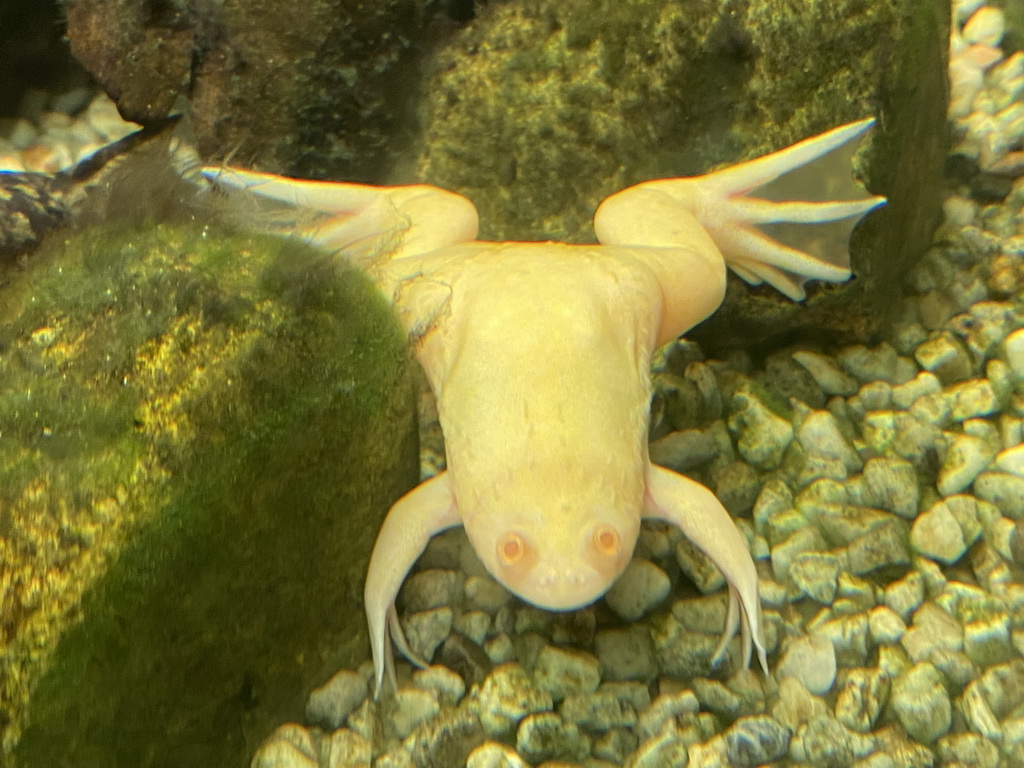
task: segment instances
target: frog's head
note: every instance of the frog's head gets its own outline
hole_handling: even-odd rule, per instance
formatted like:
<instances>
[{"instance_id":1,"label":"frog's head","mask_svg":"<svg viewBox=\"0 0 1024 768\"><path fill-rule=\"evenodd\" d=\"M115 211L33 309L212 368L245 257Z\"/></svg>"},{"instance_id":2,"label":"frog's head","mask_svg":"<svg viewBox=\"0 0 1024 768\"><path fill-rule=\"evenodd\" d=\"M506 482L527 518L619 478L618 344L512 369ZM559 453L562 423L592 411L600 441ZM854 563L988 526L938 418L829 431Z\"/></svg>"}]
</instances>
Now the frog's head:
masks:
<instances>
[{"instance_id":1,"label":"frog's head","mask_svg":"<svg viewBox=\"0 0 1024 768\"><path fill-rule=\"evenodd\" d=\"M639 530L640 510L591 506L586 493L574 502L556 502L543 509L521 507L514 511L505 510L499 515L471 515L464 519L467 533L477 553L489 572L512 593L539 607L550 610L572 610L589 604L605 593L622 573L631 558Z\"/></svg>"}]
</instances>

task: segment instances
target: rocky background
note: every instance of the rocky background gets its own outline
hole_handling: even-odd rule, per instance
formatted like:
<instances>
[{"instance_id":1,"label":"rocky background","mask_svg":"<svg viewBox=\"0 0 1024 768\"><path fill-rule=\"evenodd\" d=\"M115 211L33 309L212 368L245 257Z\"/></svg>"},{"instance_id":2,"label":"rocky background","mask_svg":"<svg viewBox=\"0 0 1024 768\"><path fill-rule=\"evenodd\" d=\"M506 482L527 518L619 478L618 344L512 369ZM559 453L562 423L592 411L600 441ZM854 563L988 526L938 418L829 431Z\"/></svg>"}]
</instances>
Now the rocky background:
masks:
<instances>
[{"instance_id":1,"label":"rocky background","mask_svg":"<svg viewBox=\"0 0 1024 768\"><path fill-rule=\"evenodd\" d=\"M455 539L434 546L403 596L408 632L421 651L460 673L432 667L379 710L366 699L366 669L344 669L310 697L303 725L283 726L260 752L261 765L430 764L455 760L584 760L648 766L689 756L694 765L753 764L784 758L798 764L871 765L891 755L915 764L996 764L1021 755L1020 506L1021 379L1019 185L1007 170L1021 148L1015 110L1019 60L981 66L972 56L949 55L968 71L967 109L946 131L950 10L944 2L710 2L696 7L668 2L395 2L374 4L96 0L63 4L71 48L128 117L147 125L180 111L203 157L307 177L386 182L422 179L465 193L481 210L485 237L590 240L589 217L602 195L644 178L693 173L760 153L868 113L880 122L857 168L890 205L858 231L851 284L819 287L799 306L734 280L724 310L658 362L653 456L700 479L737 515L760 563L774 676L768 680L707 667L722 609L715 573L669 531L647 530L627 580L595 608L553 619L502 596ZM62 262L81 264L82 286L107 275L131 311L156 310L166 322L135 341L135 405L97 400L96 360L74 356L92 348L90 312L67 313L82 296L51 290L49 310L11 308L3 351L7 403L27 431L8 444L2 597L10 665L3 669L6 745L16 742L33 688L31 723L20 746L22 764L51 765L60 751L92 743L98 763L137 765L138 746L123 739L126 723L150 746L151 764L244 764L279 712L294 719L310 678L338 658L309 660L293 643L324 649L323 637L294 623L240 665L195 662L210 646L184 643L182 654L163 656L180 639L160 633L167 616L213 617L195 631L220 647L233 601L223 585L251 583L250 512L269 520L305 494L307 544L288 548L294 583L267 614L281 617L317 599L321 577L300 577L336 498L353 491L324 471L308 483L310 452L276 452L285 425L253 449L284 461L272 476L288 493L250 494L264 464L229 473L220 448L191 459L212 467L172 497L174 511L211 496L228 512L212 551L241 552L241 569L209 570L208 590L179 594L167 585L203 583L188 543L204 529L143 528L115 569L82 569L117 550L105 513L132 523L162 509L192 445L189 375L225 328L268 334L306 322L296 305L318 312L315 292L295 274L275 272L277 253L231 229L152 227L168 210L159 206L145 232L121 228L26 255L2 273L8 298L59 278ZM5 97L18 107L2 150L23 167L56 170L130 129L90 90L73 89L83 76L61 53L54 73L37 66L39 88L68 83L64 104L38 88ZM39 393L87 403L74 417L113 443L62 444L81 453L137 436L147 472L127 497L107 464L75 465L109 492L72 482L51 453L46 412L25 421L24 393L57 371L82 388ZM1006 2L1006 33L958 2L955 30L1000 60L1020 48L1019 10ZM254 406L212 375L204 433L239 435L230 417ZM137 201L123 180L98 191L102 215L79 223L116 220ZM388 491L371 491L364 536L408 475L397 469ZM289 365L258 377L254 359L228 359L250 378L289 388ZM255 255L240 284L233 280L225 248ZM177 546L158 580L138 565L167 550L168 533ZM1 31L40 27L12 2ZM157 664L171 693L159 702L145 698ZM59 50L62 25L45 20L42 50ZM126 585L147 587L155 600L121 603ZM159 276L169 265L181 289L162 291ZM279 552L287 529L268 532L269 550ZM928 251L943 199L946 226ZM111 652L104 664L83 663L99 646ZM69 742L64 726L77 716L83 729ZM250 616L228 622L254 638ZM124 649L124 636L155 640ZM78 627L57 646L68 618ZM196 699L175 695L183 680Z\"/></svg>"}]
</instances>

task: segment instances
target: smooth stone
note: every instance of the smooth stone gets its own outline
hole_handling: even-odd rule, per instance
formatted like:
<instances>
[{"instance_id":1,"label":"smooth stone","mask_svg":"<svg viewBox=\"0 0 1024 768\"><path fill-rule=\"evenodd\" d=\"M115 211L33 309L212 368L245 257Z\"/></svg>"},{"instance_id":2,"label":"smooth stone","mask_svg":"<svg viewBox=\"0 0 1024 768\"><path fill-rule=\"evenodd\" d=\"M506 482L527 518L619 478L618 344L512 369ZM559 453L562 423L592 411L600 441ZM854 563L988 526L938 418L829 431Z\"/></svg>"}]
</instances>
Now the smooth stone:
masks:
<instances>
[{"instance_id":1,"label":"smooth stone","mask_svg":"<svg viewBox=\"0 0 1024 768\"><path fill-rule=\"evenodd\" d=\"M650 691L646 683L631 681L623 681L621 682L608 682L602 683L598 690L609 693L631 707L637 713L648 711L651 705Z\"/></svg>"},{"instance_id":2,"label":"smooth stone","mask_svg":"<svg viewBox=\"0 0 1024 768\"><path fill-rule=\"evenodd\" d=\"M849 473L842 461L817 454L805 454L800 458L799 469L794 482L798 488L821 479L830 479L838 481L847 481Z\"/></svg>"},{"instance_id":3,"label":"smooth stone","mask_svg":"<svg viewBox=\"0 0 1024 768\"><path fill-rule=\"evenodd\" d=\"M1017 477L1024 479L1024 444L1010 447L999 452L995 457L992 469L1008 473Z\"/></svg>"},{"instance_id":4,"label":"smooth stone","mask_svg":"<svg viewBox=\"0 0 1024 768\"><path fill-rule=\"evenodd\" d=\"M511 597L510 593L494 579L474 575L467 578L464 587L464 593L470 605L491 614L495 613L510 601Z\"/></svg>"},{"instance_id":5,"label":"smooth stone","mask_svg":"<svg viewBox=\"0 0 1024 768\"><path fill-rule=\"evenodd\" d=\"M857 391L857 382L841 370L830 357L806 351L799 351L792 354L792 358L806 368L818 385L826 395L848 397Z\"/></svg>"},{"instance_id":6,"label":"smooth stone","mask_svg":"<svg viewBox=\"0 0 1024 768\"><path fill-rule=\"evenodd\" d=\"M917 741L927 744L933 742L949 730L952 719L952 706L941 675L930 662L921 662L895 680L892 687L891 705L893 712L908 734Z\"/></svg>"},{"instance_id":7,"label":"smooth stone","mask_svg":"<svg viewBox=\"0 0 1024 768\"><path fill-rule=\"evenodd\" d=\"M823 479L814 482L799 492L795 500L795 506L809 518L814 519L818 509L826 505L845 504L849 502L849 494L845 483L828 479Z\"/></svg>"},{"instance_id":8,"label":"smooth stone","mask_svg":"<svg viewBox=\"0 0 1024 768\"><path fill-rule=\"evenodd\" d=\"M380 755L373 763L373 768L415 768L412 757L402 744L394 750Z\"/></svg>"},{"instance_id":9,"label":"smooth stone","mask_svg":"<svg viewBox=\"0 0 1024 768\"><path fill-rule=\"evenodd\" d=\"M605 596L606 603L624 620L630 622L640 619L666 598L670 588L670 580L663 570L652 562L646 559L634 557L627 566L625 570Z\"/></svg>"},{"instance_id":10,"label":"smooth stone","mask_svg":"<svg viewBox=\"0 0 1024 768\"><path fill-rule=\"evenodd\" d=\"M909 360L902 363L895 349L887 343L884 342L871 349L863 345L854 345L840 349L836 356L837 363L850 375L862 384L878 381L883 381L893 384L899 384L914 375L915 371L906 376Z\"/></svg>"},{"instance_id":11,"label":"smooth stone","mask_svg":"<svg viewBox=\"0 0 1024 768\"><path fill-rule=\"evenodd\" d=\"M990 739L997 741L1002 741L1003 737L1002 727L985 698L985 695L977 681L972 681L966 687L957 702L958 708L970 730L974 731Z\"/></svg>"},{"instance_id":12,"label":"smooth stone","mask_svg":"<svg viewBox=\"0 0 1024 768\"><path fill-rule=\"evenodd\" d=\"M915 522L911 531L911 544L915 551L923 555L947 564L951 564L959 560L966 553L967 546L961 529L956 520L946 506L939 504L922 514Z\"/></svg>"},{"instance_id":13,"label":"smooth stone","mask_svg":"<svg viewBox=\"0 0 1024 768\"><path fill-rule=\"evenodd\" d=\"M453 605L461 595L461 575L455 571L436 569L429 569L414 573L405 582L401 591L402 603L407 614Z\"/></svg>"},{"instance_id":14,"label":"smooth stone","mask_svg":"<svg viewBox=\"0 0 1024 768\"><path fill-rule=\"evenodd\" d=\"M866 613L856 613L825 620L820 623L812 623L809 628L813 630L815 636L820 636L830 641L835 653L837 662L845 666L864 666L868 651L868 619ZM825 674L828 669L827 649L822 649L823 653L820 659L822 681L826 680Z\"/></svg>"},{"instance_id":15,"label":"smooth stone","mask_svg":"<svg viewBox=\"0 0 1024 768\"><path fill-rule=\"evenodd\" d=\"M651 443L649 447L650 459L653 463L681 473L694 470L710 461L718 454L718 448L714 440L701 429L688 429L673 432Z\"/></svg>"},{"instance_id":16,"label":"smooth stone","mask_svg":"<svg viewBox=\"0 0 1024 768\"><path fill-rule=\"evenodd\" d=\"M777 478L768 478L762 486L753 509L753 517L756 529L760 531L768 529L772 521L786 512L793 507L793 493L785 482Z\"/></svg>"},{"instance_id":17,"label":"smooth stone","mask_svg":"<svg viewBox=\"0 0 1024 768\"><path fill-rule=\"evenodd\" d=\"M930 394L919 397L910 407L908 411L913 417L919 421L927 423L941 429L947 427L953 423L953 413L948 398L943 394Z\"/></svg>"},{"instance_id":18,"label":"smooth stone","mask_svg":"<svg viewBox=\"0 0 1024 768\"><path fill-rule=\"evenodd\" d=\"M776 668L776 677L780 680L787 677L797 678L806 690L813 694L822 695L828 692L834 684L837 668L835 648L830 640L820 635L806 635L792 640L786 647L782 657Z\"/></svg>"},{"instance_id":19,"label":"smooth stone","mask_svg":"<svg viewBox=\"0 0 1024 768\"><path fill-rule=\"evenodd\" d=\"M1024 379L1024 327L1010 333L1004 342L1005 360L1018 378Z\"/></svg>"},{"instance_id":20,"label":"smooth stone","mask_svg":"<svg viewBox=\"0 0 1024 768\"><path fill-rule=\"evenodd\" d=\"M437 693L416 688L403 688L396 693L397 710L391 714L390 720L398 736L403 739L410 734L415 727L424 721L438 714L440 710Z\"/></svg>"},{"instance_id":21,"label":"smooth stone","mask_svg":"<svg viewBox=\"0 0 1024 768\"><path fill-rule=\"evenodd\" d=\"M771 548L771 562L773 574L776 579L783 582L789 581L794 561L799 557L806 554L827 551L829 547L821 532L814 525L805 525L794 532L781 542Z\"/></svg>"},{"instance_id":22,"label":"smooth stone","mask_svg":"<svg viewBox=\"0 0 1024 768\"><path fill-rule=\"evenodd\" d=\"M472 749L485 741L485 737L477 711L467 708L449 708L420 724L402 744L403 751L411 758L413 766L463 765Z\"/></svg>"},{"instance_id":23,"label":"smooth stone","mask_svg":"<svg viewBox=\"0 0 1024 768\"><path fill-rule=\"evenodd\" d=\"M347 670L341 670L334 675L323 685L311 692L306 706L305 715L307 723L318 725L326 730L335 730L341 727L345 719L368 695L368 681L360 674Z\"/></svg>"}]
</instances>

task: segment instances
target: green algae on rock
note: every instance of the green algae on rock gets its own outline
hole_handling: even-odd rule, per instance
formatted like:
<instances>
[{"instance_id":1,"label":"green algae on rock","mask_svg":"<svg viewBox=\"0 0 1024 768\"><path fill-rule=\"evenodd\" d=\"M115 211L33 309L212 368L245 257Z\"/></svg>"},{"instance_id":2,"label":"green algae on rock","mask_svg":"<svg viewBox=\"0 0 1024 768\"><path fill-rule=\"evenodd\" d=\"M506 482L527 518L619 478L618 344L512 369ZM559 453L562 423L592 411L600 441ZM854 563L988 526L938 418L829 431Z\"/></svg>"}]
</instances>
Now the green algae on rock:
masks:
<instances>
[{"instance_id":1,"label":"green algae on rock","mask_svg":"<svg viewBox=\"0 0 1024 768\"><path fill-rule=\"evenodd\" d=\"M70 763L118 766L245 765L252 750L281 720L300 716L305 692L340 666L356 665L367 655L360 586L379 522L391 502L418 479L414 409L403 335L385 300L361 274L332 257L287 239L239 234L192 214L193 223L110 223L49 244L23 273L7 275L0 315L0 631L6 651L0 663L0 765L39 766Z\"/></svg>"},{"instance_id":2,"label":"green algae on rock","mask_svg":"<svg viewBox=\"0 0 1024 768\"><path fill-rule=\"evenodd\" d=\"M840 286L817 286L805 304L792 304L770 289L751 288L732 276L724 305L706 322L687 335L711 354L797 333L820 338L866 341L883 326L899 293L900 279L929 245L939 216L945 146L945 53L948 46L949 0L899 0L883 3L837 0L680 3L667 0L539 0L527 3L491 3L482 7L476 20L436 54L437 63L423 87L425 127L416 145L415 177L470 198L480 213L483 239L593 241L590 218L602 198L638 181L700 174L718 165L756 157L843 123L873 114L880 117L862 166L870 191L888 196L889 204L867 219L852 252L855 280Z\"/></svg>"}]
</instances>

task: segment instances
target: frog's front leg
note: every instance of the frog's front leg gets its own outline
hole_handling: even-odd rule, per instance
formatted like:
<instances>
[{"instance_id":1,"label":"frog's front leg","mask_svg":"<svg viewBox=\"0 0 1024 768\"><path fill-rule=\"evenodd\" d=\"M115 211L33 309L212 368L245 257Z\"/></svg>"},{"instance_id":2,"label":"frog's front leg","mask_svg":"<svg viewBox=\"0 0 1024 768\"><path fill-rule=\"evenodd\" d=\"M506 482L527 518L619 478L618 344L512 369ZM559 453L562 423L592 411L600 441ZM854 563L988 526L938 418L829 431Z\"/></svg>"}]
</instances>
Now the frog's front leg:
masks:
<instances>
[{"instance_id":1,"label":"frog's front leg","mask_svg":"<svg viewBox=\"0 0 1024 768\"><path fill-rule=\"evenodd\" d=\"M300 180L232 167L209 166L202 173L217 186L230 189L239 189L283 204L296 212L296 220L287 224L294 229L289 232L329 251L342 252L351 257L378 256L384 251L390 260L425 254L443 247L475 240L478 227L478 214L472 203L460 195L428 185L415 185L384 187L356 184ZM310 214L305 220L301 216L302 211Z\"/></svg>"},{"instance_id":2,"label":"frog's front leg","mask_svg":"<svg viewBox=\"0 0 1024 768\"><path fill-rule=\"evenodd\" d=\"M695 481L651 464L647 471L646 484L645 517L662 520L678 526L687 538L711 559L721 571L729 586L729 603L725 628L714 658L718 660L739 627L741 631L744 669L749 665L752 648L756 648L761 668L768 673L762 625L757 573L743 538L729 515L711 491Z\"/></svg>"},{"instance_id":3,"label":"frog's front leg","mask_svg":"<svg viewBox=\"0 0 1024 768\"><path fill-rule=\"evenodd\" d=\"M721 259L742 278L754 284L767 282L795 301L804 298L803 283L808 279L840 281L850 278L848 242L853 227L866 212L883 203L885 198L866 195L851 177L850 164L857 140L874 122L869 119L847 124L774 153L699 177L655 180L638 184L605 199L595 215L595 228L601 243L651 247L647 259L658 275L667 299L666 340L685 331L704 317L674 316L693 296L695 285L686 262L679 268L666 248L696 249L711 260ZM747 196L756 189L758 197Z\"/></svg>"},{"instance_id":4,"label":"frog's front leg","mask_svg":"<svg viewBox=\"0 0 1024 768\"><path fill-rule=\"evenodd\" d=\"M364 604L368 621L374 672L375 697L379 696L385 669L395 685L393 654L389 638L389 632L405 656L420 666L426 666L410 649L399 624L395 607L395 599L408 572L425 548L430 538L437 533L461 523L447 473L440 473L407 493L391 507L381 527L370 560L364 592Z\"/></svg>"}]
</instances>

